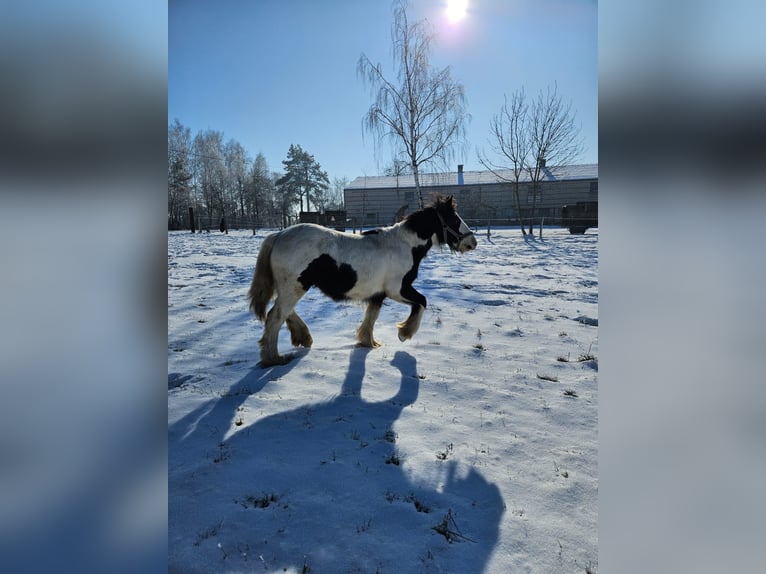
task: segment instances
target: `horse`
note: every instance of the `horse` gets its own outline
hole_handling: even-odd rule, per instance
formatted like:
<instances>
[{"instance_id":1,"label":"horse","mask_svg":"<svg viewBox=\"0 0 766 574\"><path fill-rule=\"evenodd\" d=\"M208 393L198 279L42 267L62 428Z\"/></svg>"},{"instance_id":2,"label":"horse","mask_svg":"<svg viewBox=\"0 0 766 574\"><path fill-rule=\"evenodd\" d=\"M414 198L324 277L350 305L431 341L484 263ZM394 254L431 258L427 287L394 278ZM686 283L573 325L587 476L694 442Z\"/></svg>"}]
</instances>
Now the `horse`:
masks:
<instances>
[{"instance_id":1,"label":"horse","mask_svg":"<svg viewBox=\"0 0 766 574\"><path fill-rule=\"evenodd\" d=\"M476 248L477 242L473 232L457 212L453 196L437 196L432 204L409 215L402 221L393 225L356 234L350 234L307 223L297 224L267 236L262 243L249 292L250 308L258 319L264 323L264 333L259 341L262 366L285 364L293 357L279 355L277 347L279 329L286 322L294 346L311 347L313 339L307 326L294 310L297 303L310 288L315 287L335 301L353 300L367 303L365 315L356 335L358 346L374 348L381 344L373 338L373 326L379 315L383 301L387 298L411 306L408 318L397 324L399 340L403 342L414 337L427 304L426 298L413 287L421 261L433 245L446 246L453 252L464 253ZM267 305L276 294L276 301L266 314Z\"/></svg>"}]
</instances>

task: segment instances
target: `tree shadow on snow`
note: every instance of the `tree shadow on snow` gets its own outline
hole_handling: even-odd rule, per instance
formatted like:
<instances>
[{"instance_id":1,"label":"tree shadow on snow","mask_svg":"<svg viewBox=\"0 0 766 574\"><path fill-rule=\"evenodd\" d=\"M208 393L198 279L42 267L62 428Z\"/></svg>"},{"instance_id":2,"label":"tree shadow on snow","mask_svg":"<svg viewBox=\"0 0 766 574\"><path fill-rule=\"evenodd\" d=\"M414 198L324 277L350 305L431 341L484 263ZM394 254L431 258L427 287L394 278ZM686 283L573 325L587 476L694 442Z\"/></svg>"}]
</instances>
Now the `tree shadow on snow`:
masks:
<instances>
[{"instance_id":1,"label":"tree shadow on snow","mask_svg":"<svg viewBox=\"0 0 766 574\"><path fill-rule=\"evenodd\" d=\"M391 374L400 378L399 390L389 399L370 403L361 397L369 349L355 348L350 353L348 369L339 395L326 402L314 403L259 419L248 426L235 427L236 410L246 397L295 366L296 361L267 374L252 372L205 412L189 415L170 429L169 572L285 571L317 574L340 572L483 572L496 545L504 506L498 487L486 481L474 468L460 474L454 461L434 461L434 477L418 481L409 474L403 452L418 451L418 436L399 436L392 428L404 409L417 402L419 387L415 357L398 351L391 362ZM172 455L175 449L185 449L188 442L207 455L193 463Z\"/></svg>"},{"instance_id":2,"label":"tree shadow on snow","mask_svg":"<svg viewBox=\"0 0 766 574\"><path fill-rule=\"evenodd\" d=\"M527 233L523 237L525 244L530 247L534 250L540 251L539 244L544 244L545 242L544 238L539 238L532 234Z\"/></svg>"}]
</instances>

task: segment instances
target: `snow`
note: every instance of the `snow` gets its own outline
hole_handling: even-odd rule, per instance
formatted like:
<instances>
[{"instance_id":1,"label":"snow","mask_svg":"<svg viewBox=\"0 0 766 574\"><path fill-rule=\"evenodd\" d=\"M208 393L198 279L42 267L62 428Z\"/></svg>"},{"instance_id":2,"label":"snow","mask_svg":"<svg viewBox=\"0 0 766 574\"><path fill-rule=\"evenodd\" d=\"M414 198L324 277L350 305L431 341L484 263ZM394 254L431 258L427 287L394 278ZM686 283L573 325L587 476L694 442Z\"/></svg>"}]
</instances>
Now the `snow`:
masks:
<instances>
[{"instance_id":1,"label":"snow","mask_svg":"<svg viewBox=\"0 0 766 574\"><path fill-rule=\"evenodd\" d=\"M517 228L478 230L478 250L461 256L434 248L422 262L415 286L429 301L419 332L405 344L398 341L394 324L408 315L409 308L387 300L376 324L375 336L384 346L372 350L355 347L355 331L364 315L362 305L335 302L312 289L296 308L313 334L313 348L292 350L296 357L285 366L260 369L257 343L263 327L248 310L246 297L260 243L268 232L232 231L228 234L168 233L169 572L420 573L597 572L598 419L598 229L571 236L566 229L546 228L542 238L523 238ZM291 351L288 331L281 329L279 351Z\"/></svg>"}]
</instances>

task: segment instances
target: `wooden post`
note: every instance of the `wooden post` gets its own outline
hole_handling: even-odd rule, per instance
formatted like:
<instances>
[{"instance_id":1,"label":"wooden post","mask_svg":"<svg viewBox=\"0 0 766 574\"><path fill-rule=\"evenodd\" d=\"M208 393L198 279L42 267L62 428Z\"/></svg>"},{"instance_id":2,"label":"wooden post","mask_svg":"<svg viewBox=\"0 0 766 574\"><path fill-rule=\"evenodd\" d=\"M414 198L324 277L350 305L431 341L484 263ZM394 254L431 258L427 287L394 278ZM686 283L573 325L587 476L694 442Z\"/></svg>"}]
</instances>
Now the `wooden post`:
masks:
<instances>
[{"instance_id":1,"label":"wooden post","mask_svg":"<svg viewBox=\"0 0 766 574\"><path fill-rule=\"evenodd\" d=\"M194 212L193 207L190 206L188 209L189 211L189 219L190 223L191 233L195 233L195 229Z\"/></svg>"}]
</instances>

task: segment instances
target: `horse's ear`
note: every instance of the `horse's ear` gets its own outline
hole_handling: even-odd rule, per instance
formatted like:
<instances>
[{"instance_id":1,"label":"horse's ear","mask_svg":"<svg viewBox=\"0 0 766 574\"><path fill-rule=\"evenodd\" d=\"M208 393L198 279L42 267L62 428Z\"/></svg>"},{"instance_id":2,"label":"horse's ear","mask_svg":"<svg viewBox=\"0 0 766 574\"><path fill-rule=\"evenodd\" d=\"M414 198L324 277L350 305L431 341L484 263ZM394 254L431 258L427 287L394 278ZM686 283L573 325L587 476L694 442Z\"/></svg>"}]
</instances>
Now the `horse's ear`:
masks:
<instances>
[{"instance_id":1,"label":"horse's ear","mask_svg":"<svg viewBox=\"0 0 766 574\"><path fill-rule=\"evenodd\" d=\"M437 194L433 196L433 201L432 206L439 208L444 207L448 207L452 209L456 209L456 203L453 195L447 195Z\"/></svg>"}]
</instances>

